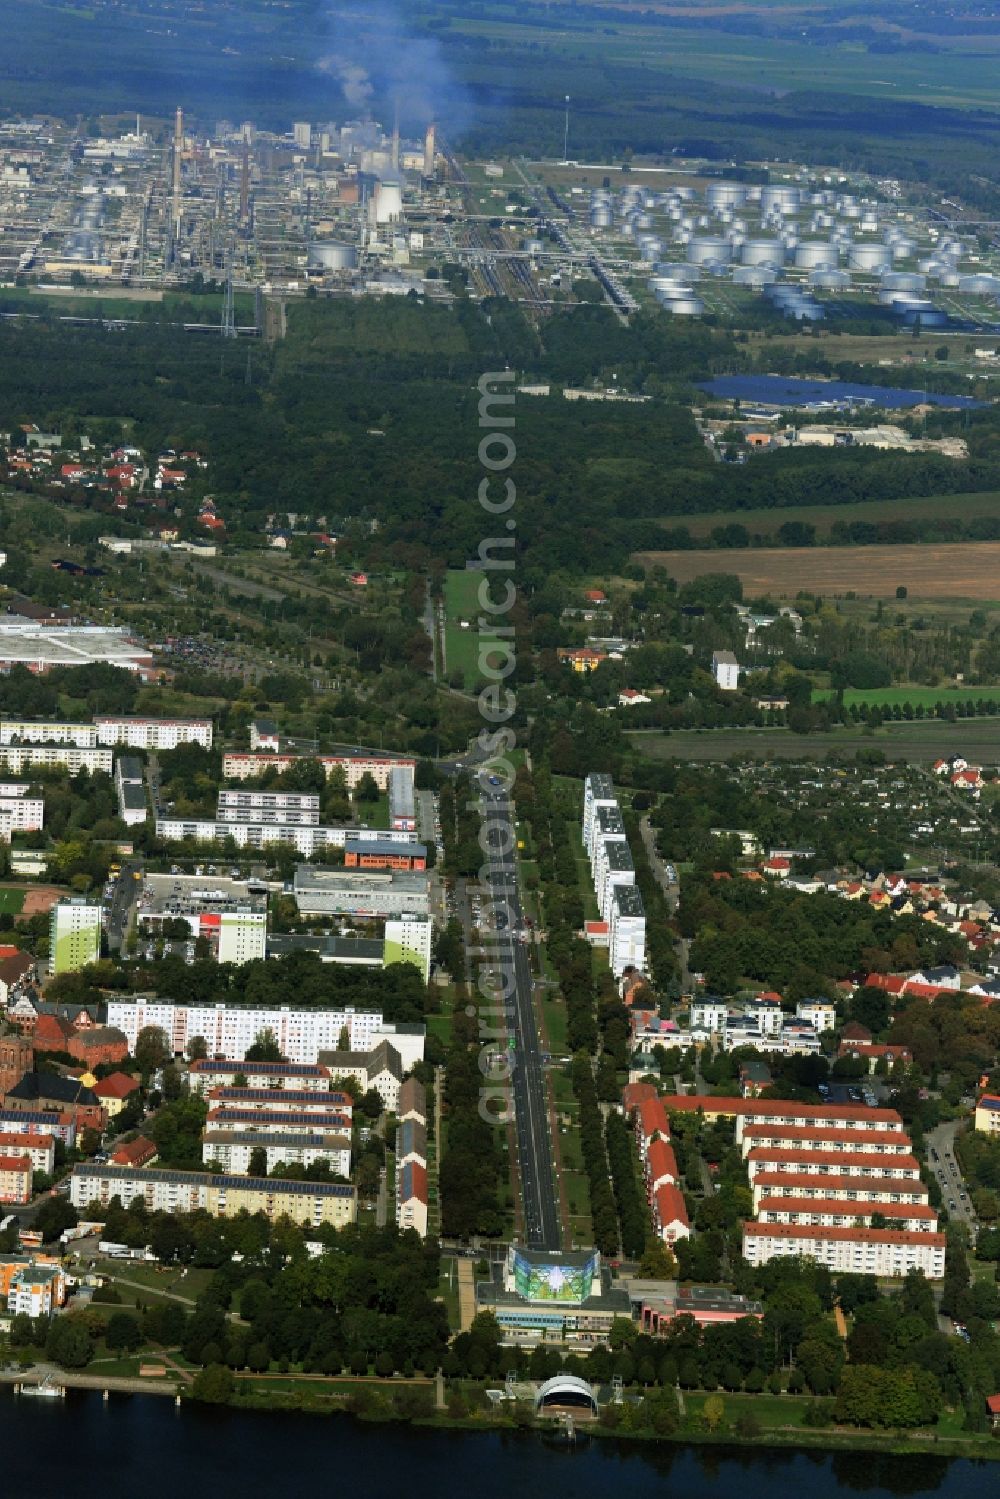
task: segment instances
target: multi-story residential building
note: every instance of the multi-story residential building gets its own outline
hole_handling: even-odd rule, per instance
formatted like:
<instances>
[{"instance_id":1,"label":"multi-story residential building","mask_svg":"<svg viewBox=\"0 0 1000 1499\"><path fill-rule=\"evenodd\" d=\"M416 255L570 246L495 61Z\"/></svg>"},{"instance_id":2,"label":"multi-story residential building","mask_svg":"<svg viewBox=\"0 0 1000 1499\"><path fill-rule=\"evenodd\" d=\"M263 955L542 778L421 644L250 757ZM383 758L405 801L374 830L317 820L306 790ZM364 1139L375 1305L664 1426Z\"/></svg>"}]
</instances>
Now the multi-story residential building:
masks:
<instances>
[{"instance_id":1,"label":"multi-story residential building","mask_svg":"<svg viewBox=\"0 0 1000 1499\"><path fill-rule=\"evenodd\" d=\"M80 897L57 902L51 909L49 934L50 942L49 970L52 975L76 971L100 958L102 905Z\"/></svg>"},{"instance_id":2,"label":"multi-story residential building","mask_svg":"<svg viewBox=\"0 0 1000 1499\"><path fill-rule=\"evenodd\" d=\"M70 745L82 748L95 746L99 743L97 729L92 724L0 718L0 745Z\"/></svg>"},{"instance_id":3,"label":"multi-story residential building","mask_svg":"<svg viewBox=\"0 0 1000 1499\"><path fill-rule=\"evenodd\" d=\"M280 1164L309 1166L318 1161L328 1161L332 1175L348 1178L351 1170L351 1140L344 1134L279 1133L273 1134L265 1130L242 1133L207 1129L202 1138L202 1159L205 1164L225 1174L244 1176L249 1171L252 1153L258 1149L265 1152L267 1170L269 1174Z\"/></svg>"},{"instance_id":4,"label":"multi-story residential building","mask_svg":"<svg viewBox=\"0 0 1000 1499\"><path fill-rule=\"evenodd\" d=\"M382 1013L351 1008L324 1010L227 1006L223 1004L203 1005L176 1005L156 999L141 997L108 1001L108 1022L125 1033L132 1051L139 1031L146 1025L158 1026L166 1034L171 1051L177 1056L185 1052L189 1041L197 1036L204 1038L208 1054L241 1062L261 1031L272 1030L282 1056L292 1062L316 1062L320 1050L337 1048L342 1030L346 1028L351 1050L369 1050L382 1024Z\"/></svg>"},{"instance_id":5,"label":"multi-story residential building","mask_svg":"<svg viewBox=\"0 0 1000 1499\"><path fill-rule=\"evenodd\" d=\"M703 1032L713 1036L719 1035L724 1031L728 1017L729 1011L726 1001L715 996L707 996L701 1000L692 1000L689 1011L689 1024L691 1032Z\"/></svg>"},{"instance_id":6,"label":"multi-story residential building","mask_svg":"<svg viewBox=\"0 0 1000 1499\"><path fill-rule=\"evenodd\" d=\"M32 1162L30 1156L23 1154L14 1155L2 1154L0 1158L0 1202L22 1204L30 1202L32 1193Z\"/></svg>"},{"instance_id":7,"label":"multi-story residential building","mask_svg":"<svg viewBox=\"0 0 1000 1499\"><path fill-rule=\"evenodd\" d=\"M24 783L7 782L0 785L0 840L9 842L13 831L36 831L42 829L44 822L44 798L27 796L29 786Z\"/></svg>"},{"instance_id":8,"label":"multi-story residential building","mask_svg":"<svg viewBox=\"0 0 1000 1499\"><path fill-rule=\"evenodd\" d=\"M603 773L592 772L585 777L582 840L589 856L592 852L593 829L597 807L617 807L617 800L611 776Z\"/></svg>"},{"instance_id":9,"label":"multi-story residential building","mask_svg":"<svg viewBox=\"0 0 1000 1499\"><path fill-rule=\"evenodd\" d=\"M326 1113L296 1110L263 1113L257 1108L231 1106L223 1099L220 1107L211 1107L206 1117L206 1130L217 1134L261 1132L271 1135L285 1134L302 1135L337 1135L350 1132L352 1124L351 1109L343 1110L332 1109Z\"/></svg>"},{"instance_id":10,"label":"multi-story residential building","mask_svg":"<svg viewBox=\"0 0 1000 1499\"><path fill-rule=\"evenodd\" d=\"M303 1226L316 1227L326 1223L339 1228L356 1220L356 1191L352 1186L337 1183L305 1182L210 1173L86 1164L75 1166L70 1181L70 1202L79 1209L96 1204L105 1208L116 1195L127 1209L136 1199L144 1202L149 1212L187 1213L200 1209L218 1217L233 1217L243 1212L264 1214L270 1222L284 1216Z\"/></svg>"},{"instance_id":11,"label":"multi-story residential building","mask_svg":"<svg viewBox=\"0 0 1000 1499\"><path fill-rule=\"evenodd\" d=\"M312 756L262 751L249 753L241 752L226 753L223 758L223 777L228 780L256 779L269 770L284 772L300 761L317 760L322 766L327 777L339 770L343 770L348 790L353 792L364 775L370 774L381 792L389 790L389 776L393 768L402 767L415 771L416 760L372 755L322 755Z\"/></svg>"},{"instance_id":12,"label":"multi-story residential building","mask_svg":"<svg viewBox=\"0 0 1000 1499\"><path fill-rule=\"evenodd\" d=\"M819 1226L811 1224L761 1223L746 1222L743 1231L743 1256L754 1268L780 1256L813 1259L835 1273L853 1273L896 1278L902 1278L912 1270L921 1271L928 1279L939 1280L944 1276L945 1252L945 1235L938 1232L910 1232L906 1230Z\"/></svg>"},{"instance_id":13,"label":"multi-story residential building","mask_svg":"<svg viewBox=\"0 0 1000 1499\"><path fill-rule=\"evenodd\" d=\"M6 1300L6 1309L10 1315L25 1315L33 1319L50 1316L55 1309L65 1304L67 1284L65 1273L60 1265L40 1260L33 1260L17 1268L11 1278Z\"/></svg>"},{"instance_id":14,"label":"multi-story residential building","mask_svg":"<svg viewBox=\"0 0 1000 1499\"><path fill-rule=\"evenodd\" d=\"M213 741L213 725L210 719L158 719L107 715L94 717L96 743L157 751L171 750L181 745L194 743L211 750Z\"/></svg>"},{"instance_id":15,"label":"multi-story residential building","mask_svg":"<svg viewBox=\"0 0 1000 1499\"><path fill-rule=\"evenodd\" d=\"M920 1181L920 1165L913 1154L879 1154L873 1151L830 1151L759 1146L751 1148L745 1157L748 1175L752 1185L758 1173L856 1178L860 1181L871 1179L899 1179L902 1183Z\"/></svg>"},{"instance_id":16,"label":"multi-story residential building","mask_svg":"<svg viewBox=\"0 0 1000 1499\"><path fill-rule=\"evenodd\" d=\"M796 1016L810 1025L819 1033L834 1029L836 1022L836 1007L828 1001L815 999L809 999L798 1002L796 1009Z\"/></svg>"},{"instance_id":17,"label":"multi-story residential building","mask_svg":"<svg viewBox=\"0 0 1000 1499\"><path fill-rule=\"evenodd\" d=\"M974 1122L975 1130L992 1134L1000 1134L1000 1096L985 1094L979 1098L976 1106Z\"/></svg>"},{"instance_id":18,"label":"multi-story residential building","mask_svg":"<svg viewBox=\"0 0 1000 1499\"><path fill-rule=\"evenodd\" d=\"M281 746L280 735L277 726L272 720L264 719L256 719L251 722L249 734L251 751L266 751L270 753L279 753Z\"/></svg>"},{"instance_id":19,"label":"multi-story residential building","mask_svg":"<svg viewBox=\"0 0 1000 1499\"><path fill-rule=\"evenodd\" d=\"M408 1077L401 1086L397 1107L397 1116L400 1123L413 1119L426 1125L427 1119L426 1088L416 1077Z\"/></svg>"},{"instance_id":20,"label":"multi-story residential building","mask_svg":"<svg viewBox=\"0 0 1000 1499\"><path fill-rule=\"evenodd\" d=\"M427 1163L427 1134L426 1125L422 1122L407 1118L399 1124L395 1144L395 1150L397 1173L410 1161L418 1161L426 1167Z\"/></svg>"},{"instance_id":21,"label":"multi-story residential building","mask_svg":"<svg viewBox=\"0 0 1000 1499\"><path fill-rule=\"evenodd\" d=\"M401 1171L397 1191L397 1224L401 1230L414 1229L422 1238L426 1237L427 1231L428 1210L427 1167L418 1161L408 1161Z\"/></svg>"},{"instance_id":22,"label":"multi-story residential building","mask_svg":"<svg viewBox=\"0 0 1000 1499\"><path fill-rule=\"evenodd\" d=\"M192 1061L189 1071L189 1085L192 1091L204 1096L216 1087L232 1087L235 1076L242 1076L245 1080L243 1086L252 1090L270 1090L276 1092L284 1099L290 1091L322 1094L326 1105L331 1103L329 1069L317 1063L245 1062L206 1059Z\"/></svg>"},{"instance_id":23,"label":"multi-story residential building","mask_svg":"<svg viewBox=\"0 0 1000 1499\"><path fill-rule=\"evenodd\" d=\"M318 825L320 820L320 798L317 794L261 790L223 789L218 793L217 820L221 822L245 823L275 823L287 825Z\"/></svg>"},{"instance_id":24,"label":"multi-story residential building","mask_svg":"<svg viewBox=\"0 0 1000 1499\"><path fill-rule=\"evenodd\" d=\"M212 1107L243 1111L252 1111L262 1117L263 1126L267 1127L267 1116L289 1112L326 1115L332 1113L349 1120L352 1116L354 1100L344 1091L327 1087L327 1091L318 1091L310 1086L300 1088L275 1086L270 1081L262 1086L242 1086L229 1082L217 1083L203 1091ZM258 1068L267 1064L252 1064Z\"/></svg>"},{"instance_id":25,"label":"multi-story residential building","mask_svg":"<svg viewBox=\"0 0 1000 1499\"><path fill-rule=\"evenodd\" d=\"M595 849L594 880L601 920L609 922L614 889L619 885L632 886L635 882L635 870L633 856L627 843L621 839L601 839Z\"/></svg>"},{"instance_id":26,"label":"multi-story residential building","mask_svg":"<svg viewBox=\"0 0 1000 1499\"><path fill-rule=\"evenodd\" d=\"M683 1195L676 1185L665 1182L654 1190L651 1200L654 1228L659 1238L669 1245L689 1237L691 1231L689 1217Z\"/></svg>"},{"instance_id":27,"label":"multi-story residential building","mask_svg":"<svg viewBox=\"0 0 1000 1499\"><path fill-rule=\"evenodd\" d=\"M808 1204L839 1199L856 1203L927 1204L929 1192L921 1180L908 1177L867 1175L863 1176L838 1173L824 1174L776 1169L757 1171L751 1181L755 1210L759 1210L764 1199L804 1199Z\"/></svg>"},{"instance_id":28,"label":"multi-story residential building","mask_svg":"<svg viewBox=\"0 0 1000 1499\"><path fill-rule=\"evenodd\" d=\"M51 1135L33 1135L22 1131L0 1130L0 1157L7 1159L12 1158L27 1158L32 1172L36 1171L51 1175L55 1167L55 1138Z\"/></svg>"},{"instance_id":29,"label":"multi-story residential building","mask_svg":"<svg viewBox=\"0 0 1000 1499\"><path fill-rule=\"evenodd\" d=\"M432 948L433 926L430 920L404 916L398 920L388 920L385 925L384 936L383 965L387 966L393 963L407 963L418 968L425 983L429 981Z\"/></svg>"},{"instance_id":30,"label":"multi-story residential building","mask_svg":"<svg viewBox=\"0 0 1000 1499\"><path fill-rule=\"evenodd\" d=\"M49 1135L61 1141L68 1148L74 1148L76 1141L76 1116L69 1110L54 1111L37 1109L33 1110L6 1107L0 1111L0 1131L7 1133L24 1134L36 1137Z\"/></svg>"},{"instance_id":31,"label":"multi-story residential building","mask_svg":"<svg viewBox=\"0 0 1000 1499\"><path fill-rule=\"evenodd\" d=\"M356 1078L364 1092L373 1090L378 1093L386 1110L394 1113L397 1109L403 1073L403 1066L399 1051L387 1041L382 1041L368 1053L334 1051L321 1053L320 1058L334 1079Z\"/></svg>"},{"instance_id":32,"label":"multi-story residential building","mask_svg":"<svg viewBox=\"0 0 1000 1499\"><path fill-rule=\"evenodd\" d=\"M609 934L609 957L611 972L618 978L630 967L642 971L645 967L645 952L646 918L641 893L635 885L616 885L613 890L610 913Z\"/></svg>"},{"instance_id":33,"label":"multi-story residential building","mask_svg":"<svg viewBox=\"0 0 1000 1499\"><path fill-rule=\"evenodd\" d=\"M72 776L83 770L93 773L111 774L113 766L113 750L88 745L81 747L68 743L42 744L9 744L0 744L0 764L16 774L21 774L35 767L54 768L63 768Z\"/></svg>"},{"instance_id":34,"label":"multi-story residential building","mask_svg":"<svg viewBox=\"0 0 1000 1499\"><path fill-rule=\"evenodd\" d=\"M267 911L246 903L233 909L222 910L217 916L217 929L218 935L217 957L218 963L232 963L238 965L265 958L267 949ZM200 919L200 927L216 925L214 913L203 913Z\"/></svg>"},{"instance_id":35,"label":"multi-story residential building","mask_svg":"<svg viewBox=\"0 0 1000 1499\"><path fill-rule=\"evenodd\" d=\"M712 659L712 674L717 686L723 691L734 691L738 690L740 668L737 659L733 653L727 650L721 650L714 653Z\"/></svg>"}]
</instances>

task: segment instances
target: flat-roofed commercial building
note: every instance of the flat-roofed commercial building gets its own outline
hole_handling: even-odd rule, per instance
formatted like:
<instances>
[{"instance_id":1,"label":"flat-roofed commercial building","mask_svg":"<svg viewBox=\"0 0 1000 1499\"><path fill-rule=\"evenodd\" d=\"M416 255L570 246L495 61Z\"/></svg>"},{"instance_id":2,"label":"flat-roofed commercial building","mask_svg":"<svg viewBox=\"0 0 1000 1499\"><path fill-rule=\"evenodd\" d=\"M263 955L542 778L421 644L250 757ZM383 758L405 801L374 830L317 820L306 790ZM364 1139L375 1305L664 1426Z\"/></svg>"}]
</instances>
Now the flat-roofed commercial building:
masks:
<instances>
[{"instance_id":1,"label":"flat-roofed commercial building","mask_svg":"<svg viewBox=\"0 0 1000 1499\"><path fill-rule=\"evenodd\" d=\"M390 768L388 780L389 813L390 827L399 830L414 831L416 826L414 775L414 766L398 764Z\"/></svg>"},{"instance_id":2,"label":"flat-roofed commercial building","mask_svg":"<svg viewBox=\"0 0 1000 1499\"><path fill-rule=\"evenodd\" d=\"M371 918L425 917L429 915L429 879L424 873L333 868L300 864L295 871L293 894L301 915L340 915Z\"/></svg>"},{"instance_id":3,"label":"flat-roofed commercial building","mask_svg":"<svg viewBox=\"0 0 1000 1499\"><path fill-rule=\"evenodd\" d=\"M146 679L153 677L153 655L149 648L136 640L124 629L101 626L48 625L0 618L0 671L19 665L41 675L55 667L71 667L105 664L132 671Z\"/></svg>"},{"instance_id":4,"label":"flat-roofed commercial building","mask_svg":"<svg viewBox=\"0 0 1000 1499\"><path fill-rule=\"evenodd\" d=\"M142 1200L149 1212L189 1213L200 1209L218 1217L233 1217L243 1212L264 1214L270 1222L284 1216L303 1226L317 1227L325 1223L339 1228L356 1220L356 1189L346 1184L293 1181L201 1172L190 1172L87 1164L74 1167L70 1180L70 1201L78 1210L96 1204L105 1208L116 1195L127 1209L135 1200Z\"/></svg>"},{"instance_id":5,"label":"flat-roofed commercial building","mask_svg":"<svg viewBox=\"0 0 1000 1499\"><path fill-rule=\"evenodd\" d=\"M349 833L344 842L344 868L387 869L414 872L424 872L427 866L427 851L425 845L418 843L403 843L388 839L360 839Z\"/></svg>"}]
</instances>

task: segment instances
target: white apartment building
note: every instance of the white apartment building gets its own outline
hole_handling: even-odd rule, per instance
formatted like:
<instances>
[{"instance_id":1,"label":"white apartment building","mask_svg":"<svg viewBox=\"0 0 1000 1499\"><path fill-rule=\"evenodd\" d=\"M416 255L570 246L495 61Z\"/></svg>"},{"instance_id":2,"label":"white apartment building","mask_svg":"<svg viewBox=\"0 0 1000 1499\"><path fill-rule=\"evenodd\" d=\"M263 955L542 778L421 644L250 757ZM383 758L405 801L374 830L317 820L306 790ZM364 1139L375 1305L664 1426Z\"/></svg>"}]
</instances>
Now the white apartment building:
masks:
<instances>
[{"instance_id":1,"label":"white apartment building","mask_svg":"<svg viewBox=\"0 0 1000 1499\"><path fill-rule=\"evenodd\" d=\"M780 1170L757 1171L752 1180L754 1208L758 1212L765 1199L803 1199L805 1203L838 1201L863 1204L927 1205L929 1192L920 1179L893 1177L796 1173Z\"/></svg>"},{"instance_id":2,"label":"white apartment building","mask_svg":"<svg viewBox=\"0 0 1000 1499\"><path fill-rule=\"evenodd\" d=\"M889 1130L877 1132L841 1127L815 1127L807 1124L787 1125L749 1122L744 1126L741 1139L743 1157L756 1148L799 1150L814 1150L822 1152L867 1153L908 1156L912 1154L912 1147L908 1137Z\"/></svg>"},{"instance_id":3,"label":"white apartment building","mask_svg":"<svg viewBox=\"0 0 1000 1499\"><path fill-rule=\"evenodd\" d=\"M267 933L267 919L266 910L257 909L250 905L220 911L218 918L218 941L217 962L240 965L266 957ZM207 912L200 919L201 927L213 919Z\"/></svg>"},{"instance_id":4,"label":"white apartment building","mask_svg":"<svg viewBox=\"0 0 1000 1499\"><path fill-rule=\"evenodd\" d=\"M431 920L405 916L400 919L387 920L384 931L383 966L398 962L410 963L419 969L425 983L429 981L432 948L433 926Z\"/></svg>"},{"instance_id":5,"label":"white apartment building","mask_svg":"<svg viewBox=\"0 0 1000 1499\"><path fill-rule=\"evenodd\" d=\"M65 768L71 776L82 770L111 774L113 767L113 752L109 749L88 746L79 747L69 743L43 744L0 744L0 764L17 775L34 767L54 767Z\"/></svg>"},{"instance_id":6,"label":"white apartment building","mask_svg":"<svg viewBox=\"0 0 1000 1499\"><path fill-rule=\"evenodd\" d=\"M273 791L226 789L219 791L216 820L226 822L270 822L303 825L318 825L320 818L320 797L314 794Z\"/></svg>"},{"instance_id":7,"label":"white apartment building","mask_svg":"<svg viewBox=\"0 0 1000 1499\"><path fill-rule=\"evenodd\" d=\"M614 839L602 839L595 850L594 880L601 919L608 922L614 887L621 885L635 885L635 868L630 848L625 841Z\"/></svg>"},{"instance_id":8,"label":"white apartment building","mask_svg":"<svg viewBox=\"0 0 1000 1499\"><path fill-rule=\"evenodd\" d=\"M746 1157L747 1172L752 1185L759 1173L832 1178L842 1177L865 1181L872 1179L884 1180L890 1178L904 1182L920 1182L920 1162L912 1155L880 1155L874 1152L817 1151L756 1147L751 1149Z\"/></svg>"},{"instance_id":9,"label":"white apartment building","mask_svg":"<svg viewBox=\"0 0 1000 1499\"><path fill-rule=\"evenodd\" d=\"M780 1100L747 1100L734 1114L736 1121L736 1142L741 1143L749 1127L759 1125L802 1126L833 1130L842 1133L847 1131L894 1134L909 1142L902 1119L895 1109L871 1108L861 1105L827 1103L805 1104Z\"/></svg>"},{"instance_id":10,"label":"white apartment building","mask_svg":"<svg viewBox=\"0 0 1000 1499\"><path fill-rule=\"evenodd\" d=\"M601 805L595 808L588 849L592 871L595 872L599 864L602 846L609 841L628 842L620 809L616 803L612 806Z\"/></svg>"},{"instance_id":11,"label":"white apartment building","mask_svg":"<svg viewBox=\"0 0 1000 1499\"><path fill-rule=\"evenodd\" d=\"M30 797L26 794L29 788L26 784L4 783L0 787L0 839L8 842L13 831L33 831L41 829L44 824L44 799L40 797Z\"/></svg>"},{"instance_id":12,"label":"white apartment building","mask_svg":"<svg viewBox=\"0 0 1000 1499\"><path fill-rule=\"evenodd\" d=\"M50 1135L22 1133L5 1130L0 1133L0 1158L29 1157L32 1172L39 1171L52 1175L55 1165L55 1138Z\"/></svg>"},{"instance_id":13,"label":"white apartment building","mask_svg":"<svg viewBox=\"0 0 1000 1499\"><path fill-rule=\"evenodd\" d=\"M319 1160L328 1160L332 1174L348 1178L351 1170L351 1141L346 1135L272 1134L265 1131L234 1133L206 1130L202 1140L202 1160L207 1166L215 1162L219 1171L244 1176L249 1170L251 1153L262 1148L266 1154L268 1174L280 1163L308 1166Z\"/></svg>"},{"instance_id":14,"label":"white apartment building","mask_svg":"<svg viewBox=\"0 0 1000 1499\"><path fill-rule=\"evenodd\" d=\"M712 674L717 686L723 691L736 691L738 687L740 668L736 658L732 652L724 650L714 652L712 659Z\"/></svg>"},{"instance_id":15,"label":"white apartment building","mask_svg":"<svg viewBox=\"0 0 1000 1499\"><path fill-rule=\"evenodd\" d=\"M167 841L181 841L189 838L201 843L220 842L230 839L240 847L263 848L278 843L288 845L305 858L309 858L317 851L328 848L343 848L348 833L355 839L363 838L412 842L416 836L411 831L379 830L347 826L342 824L329 826L303 825L287 822L243 821L231 822L205 819L159 818L156 824L157 836Z\"/></svg>"},{"instance_id":16,"label":"white apartment building","mask_svg":"<svg viewBox=\"0 0 1000 1499\"><path fill-rule=\"evenodd\" d=\"M203 1059L190 1063L189 1086L193 1092L205 1097L214 1087L232 1087L234 1078L239 1075L246 1079L244 1087L277 1095L275 1107L290 1108L287 1092L319 1094L323 1106L331 1106L333 1102L330 1096L330 1073L326 1067L316 1063L240 1062L218 1059ZM338 1108L350 1114L351 1103L337 1100Z\"/></svg>"},{"instance_id":17,"label":"white apartment building","mask_svg":"<svg viewBox=\"0 0 1000 1499\"><path fill-rule=\"evenodd\" d=\"M629 967L643 971L645 967L645 948L646 922L642 898L639 889L633 885L618 885L614 887L610 911L609 936L609 960L612 973L617 979Z\"/></svg>"},{"instance_id":18,"label":"white apartment building","mask_svg":"<svg viewBox=\"0 0 1000 1499\"><path fill-rule=\"evenodd\" d=\"M182 1054L193 1036L204 1037L209 1055L241 1062L261 1031L272 1030L282 1055L292 1062L316 1062L320 1050L337 1050L342 1030L346 1028L351 1051L371 1052L380 1040L387 1039L401 1052L405 1072L423 1058L424 1026L402 1027L384 1023L381 1012L348 1008L325 1010L281 1008L247 1008L223 1005L175 1005L155 999L139 998L109 1001L107 1024L124 1031L132 1051L139 1032L144 1026L153 1025L163 1030L173 1053Z\"/></svg>"},{"instance_id":19,"label":"white apartment building","mask_svg":"<svg viewBox=\"0 0 1000 1499\"><path fill-rule=\"evenodd\" d=\"M812 1259L836 1273L854 1273L901 1278L914 1269L922 1271L929 1280L943 1279L945 1258L945 1235L937 1233L861 1228L838 1228L809 1225L747 1223L743 1228L743 1255L752 1266L762 1265L779 1256Z\"/></svg>"},{"instance_id":20,"label":"white apartment building","mask_svg":"<svg viewBox=\"0 0 1000 1499\"><path fill-rule=\"evenodd\" d=\"M796 1007L796 1016L810 1025L819 1033L834 1029L836 1021L836 1009L834 1005L826 1000L801 1000Z\"/></svg>"},{"instance_id":21,"label":"white apartment building","mask_svg":"<svg viewBox=\"0 0 1000 1499\"><path fill-rule=\"evenodd\" d=\"M98 745L97 729L91 724L26 720L2 718L0 722L0 745L57 744L68 745L84 748Z\"/></svg>"},{"instance_id":22,"label":"white apartment building","mask_svg":"<svg viewBox=\"0 0 1000 1499\"><path fill-rule=\"evenodd\" d=\"M348 789L352 792L366 773L371 775L382 793L389 789L389 776L393 768L404 767L415 773L416 760L367 755L305 755L250 751L225 753L223 757L223 777L228 780L255 779L272 769L282 773L301 760L317 760L323 767L328 778L335 770L343 769Z\"/></svg>"},{"instance_id":23,"label":"white apartment building","mask_svg":"<svg viewBox=\"0 0 1000 1499\"><path fill-rule=\"evenodd\" d=\"M582 840L590 855L592 847L592 832L597 806L612 807L618 806L611 776L603 773L592 772L585 778L584 789L584 800Z\"/></svg>"},{"instance_id":24,"label":"white apartment building","mask_svg":"<svg viewBox=\"0 0 1000 1499\"><path fill-rule=\"evenodd\" d=\"M689 1012L689 1023L691 1031L705 1031L712 1035L718 1035L725 1029L728 1016L728 1004L717 996L700 1000L692 1001Z\"/></svg>"},{"instance_id":25,"label":"white apartment building","mask_svg":"<svg viewBox=\"0 0 1000 1499\"><path fill-rule=\"evenodd\" d=\"M123 746L147 750L170 750L184 744L195 743L209 750L213 742L213 725L210 719L159 719L109 715L94 717L96 742L102 745Z\"/></svg>"}]
</instances>

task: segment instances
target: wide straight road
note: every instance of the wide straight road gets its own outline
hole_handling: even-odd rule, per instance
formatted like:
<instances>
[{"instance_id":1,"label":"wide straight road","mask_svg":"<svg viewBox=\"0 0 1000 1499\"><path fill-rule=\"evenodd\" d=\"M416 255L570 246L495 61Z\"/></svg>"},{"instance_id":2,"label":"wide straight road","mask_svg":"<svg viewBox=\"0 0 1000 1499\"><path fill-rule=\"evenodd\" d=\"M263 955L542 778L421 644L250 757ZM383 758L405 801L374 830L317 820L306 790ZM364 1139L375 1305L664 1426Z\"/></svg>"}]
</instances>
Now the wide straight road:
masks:
<instances>
[{"instance_id":1,"label":"wide straight road","mask_svg":"<svg viewBox=\"0 0 1000 1499\"><path fill-rule=\"evenodd\" d=\"M494 903L505 903L495 940L500 969L513 977L505 986L512 990L512 1010L507 1010L512 1039L512 1086L526 1242L532 1248L558 1250L560 1246L560 1223L541 1052L533 1002L533 982L527 948L520 936L524 923L516 866L516 834L507 795L490 787L483 775L485 808L489 821L490 875ZM503 920L509 910L509 923Z\"/></svg>"}]
</instances>

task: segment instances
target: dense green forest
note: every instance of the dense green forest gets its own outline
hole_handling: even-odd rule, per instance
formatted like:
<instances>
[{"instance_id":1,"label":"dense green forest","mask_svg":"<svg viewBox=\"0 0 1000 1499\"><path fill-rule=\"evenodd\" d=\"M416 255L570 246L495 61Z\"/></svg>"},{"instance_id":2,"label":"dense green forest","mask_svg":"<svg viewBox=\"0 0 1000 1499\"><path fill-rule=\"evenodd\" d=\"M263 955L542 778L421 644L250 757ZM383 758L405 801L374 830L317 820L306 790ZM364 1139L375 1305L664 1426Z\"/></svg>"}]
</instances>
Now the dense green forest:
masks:
<instances>
[{"instance_id":1,"label":"dense green forest","mask_svg":"<svg viewBox=\"0 0 1000 1499\"><path fill-rule=\"evenodd\" d=\"M483 373L508 367L552 383L552 395L517 399L515 477L522 563L543 577L553 570L616 569L636 547L664 545L662 521L700 512L1000 491L1000 417L994 409L933 419L940 430L962 430L971 451L966 461L861 449L783 451L746 464L719 464L705 447L689 410L696 380L751 367L754 356L726 330L639 314L626 328L605 307L584 305L550 318L537 329L509 302L474 303L461 295L451 307L400 301L304 300L289 306L288 336L276 347L255 347L253 383L246 384L244 353L163 323L123 331L49 323L0 325L0 430L31 420L54 430L112 440L128 432L149 452L194 446L208 454L211 470L190 485L179 502L190 527L208 485L225 519L230 541L257 547L269 516L285 510L325 517L331 526L378 519L377 534L358 528L367 561L462 566L482 540L483 515L475 497L480 480L478 382ZM645 404L566 402L559 387L611 381L652 398ZM84 505L94 497L82 491L68 497Z\"/></svg>"}]
</instances>

